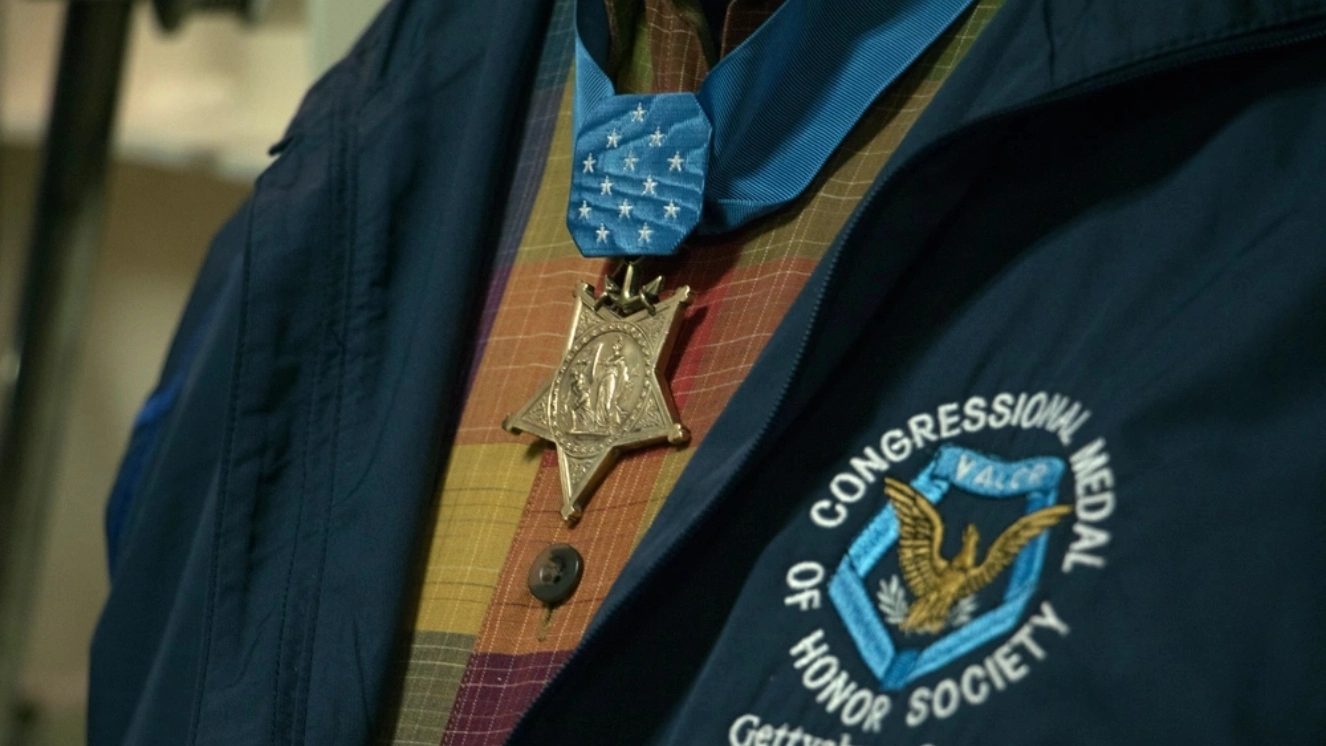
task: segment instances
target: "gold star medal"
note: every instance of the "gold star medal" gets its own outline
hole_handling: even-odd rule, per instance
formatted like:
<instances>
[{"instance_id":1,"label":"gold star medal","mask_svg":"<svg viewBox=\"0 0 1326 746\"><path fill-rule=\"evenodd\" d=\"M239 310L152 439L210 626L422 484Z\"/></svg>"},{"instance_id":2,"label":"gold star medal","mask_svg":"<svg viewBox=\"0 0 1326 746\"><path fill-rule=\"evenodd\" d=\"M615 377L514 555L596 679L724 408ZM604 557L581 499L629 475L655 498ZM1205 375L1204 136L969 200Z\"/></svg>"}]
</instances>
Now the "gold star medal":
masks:
<instances>
[{"instance_id":1,"label":"gold star medal","mask_svg":"<svg viewBox=\"0 0 1326 746\"><path fill-rule=\"evenodd\" d=\"M574 293L576 303L565 352L555 372L525 405L504 420L502 427L515 435L526 432L556 444L563 501L561 517L571 525L580 518L587 498L609 472L621 452L664 442L682 446L689 441L689 431L682 425L663 370L669 358L682 317L680 310L692 301L690 288L683 286L665 301L658 302L662 276L637 289L634 263L624 263L621 280L606 278L604 294L596 298L592 286L581 282Z\"/></svg>"}]
</instances>

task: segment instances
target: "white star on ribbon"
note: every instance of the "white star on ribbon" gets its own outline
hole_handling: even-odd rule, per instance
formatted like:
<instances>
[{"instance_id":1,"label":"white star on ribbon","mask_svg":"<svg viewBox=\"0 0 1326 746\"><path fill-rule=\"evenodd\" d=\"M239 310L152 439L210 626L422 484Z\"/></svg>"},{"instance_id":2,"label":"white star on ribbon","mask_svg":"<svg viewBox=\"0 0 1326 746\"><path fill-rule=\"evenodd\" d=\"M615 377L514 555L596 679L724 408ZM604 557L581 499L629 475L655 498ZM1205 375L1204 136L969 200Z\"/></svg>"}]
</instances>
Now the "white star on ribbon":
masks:
<instances>
[{"instance_id":1,"label":"white star on ribbon","mask_svg":"<svg viewBox=\"0 0 1326 746\"><path fill-rule=\"evenodd\" d=\"M579 214L582 219L588 220L590 216L591 210L587 202L582 200L582 205L578 208Z\"/></svg>"},{"instance_id":2,"label":"white star on ribbon","mask_svg":"<svg viewBox=\"0 0 1326 746\"><path fill-rule=\"evenodd\" d=\"M631 216L631 212L634 206L629 201L624 199L619 206L619 217L624 218L628 218Z\"/></svg>"},{"instance_id":3,"label":"white star on ribbon","mask_svg":"<svg viewBox=\"0 0 1326 746\"><path fill-rule=\"evenodd\" d=\"M635 122L643 122L646 114L646 111L641 103L638 103L636 109L631 112L631 119Z\"/></svg>"},{"instance_id":4,"label":"white star on ribbon","mask_svg":"<svg viewBox=\"0 0 1326 746\"><path fill-rule=\"evenodd\" d=\"M647 224L642 224L642 225L638 232L641 243L648 244L653 231L649 228Z\"/></svg>"},{"instance_id":5,"label":"white star on ribbon","mask_svg":"<svg viewBox=\"0 0 1326 746\"><path fill-rule=\"evenodd\" d=\"M649 137L649 145L652 147L661 147L663 143L664 135L662 132L660 127L656 127L656 129Z\"/></svg>"},{"instance_id":6,"label":"white star on ribbon","mask_svg":"<svg viewBox=\"0 0 1326 746\"><path fill-rule=\"evenodd\" d=\"M612 148L617 148L621 137L620 132L619 134L615 128L607 135L607 147Z\"/></svg>"},{"instance_id":7,"label":"white star on ribbon","mask_svg":"<svg viewBox=\"0 0 1326 746\"><path fill-rule=\"evenodd\" d=\"M668 159L669 165L670 163L669 171L681 171L685 160L680 156L680 152L678 150L672 157Z\"/></svg>"},{"instance_id":8,"label":"white star on ribbon","mask_svg":"<svg viewBox=\"0 0 1326 746\"><path fill-rule=\"evenodd\" d=\"M614 184L606 174L600 185L602 195L611 195Z\"/></svg>"},{"instance_id":9,"label":"white star on ribbon","mask_svg":"<svg viewBox=\"0 0 1326 746\"><path fill-rule=\"evenodd\" d=\"M594 167L597 162L591 153L583 162L583 173L587 173L594 174Z\"/></svg>"},{"instance_id":10,"label":"white star on ribbon","mask_svg":"<svg viewBox=\"0 0 1326 746\"><path fill-rule=\"evenodd\" d=\"M674 200L670 200L668 204L664 206L665 217L671 219L676 219L679 212L679 207L676 205Z\"/></svg>"},{"instance_id":11,"label":"white star on ribbon","mask_svg":"<svg viewBox=\"0 0 1326 746\"><path fill-rule=\"evenodd\" d=\"M643 190L642 194L649 195L657 195L655 190L658 182L652 179L652 175L649 175L643 183Z\"/></svg>"},{"instance_id":12,"label":"white star on ribbon","mask_svg":"<svg viewBox=\"0 0 1326 746\"><path fill-rule=\"evenodd\" d=\"M635 170L635 165L638 159L633 153L633 151L628 151L627 156L623 159L623 163L626 170L634 172Z\"/></svg>"},{"instance_id":13,"label":"white star on ribbon","mask_svg":"<svg viewBox=\"0 0 1326 746\"><path fill-rule=\"evenodd\" d=\"M601 223L596 232L597 238L597 243L606 243L611 232Z\"/></svg>"}]
</instances>

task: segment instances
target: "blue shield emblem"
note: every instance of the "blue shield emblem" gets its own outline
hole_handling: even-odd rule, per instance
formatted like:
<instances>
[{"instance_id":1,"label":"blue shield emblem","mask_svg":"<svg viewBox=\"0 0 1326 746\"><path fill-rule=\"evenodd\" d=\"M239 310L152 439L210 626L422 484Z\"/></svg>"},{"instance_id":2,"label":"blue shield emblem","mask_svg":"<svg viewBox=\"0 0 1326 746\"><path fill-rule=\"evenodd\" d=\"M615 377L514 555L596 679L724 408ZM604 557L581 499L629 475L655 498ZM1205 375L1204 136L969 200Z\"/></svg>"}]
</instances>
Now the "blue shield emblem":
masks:
<instances>
[{"instance_id":1,"label":"blue shield emblem","mask_svg":"<svg viewBox=\"0 0 1326 746\"><path fill-rule=\"evenodd\" d=\"M1023 548L1011 566L1009 581L999 605L973 618L970 622L922 647L901 647L902 638L892 635L872 602L864 579L899 540L899 525L893 505L888 505L870 522L849 548L829 584L829 595L861 655L885 691L897 691L918 677L936 670L981 645L1010 631L1019 622L1038 584L1048 544L1048 533L1040 533ZM1025 516L1057 503L1058 485L1066 465L1060 458L1046 457L1010 462L946 443L910 485L933 504L938 504L953 486L981 498L1001 500L1025 499Z\"/></svg>"}]
</instances>

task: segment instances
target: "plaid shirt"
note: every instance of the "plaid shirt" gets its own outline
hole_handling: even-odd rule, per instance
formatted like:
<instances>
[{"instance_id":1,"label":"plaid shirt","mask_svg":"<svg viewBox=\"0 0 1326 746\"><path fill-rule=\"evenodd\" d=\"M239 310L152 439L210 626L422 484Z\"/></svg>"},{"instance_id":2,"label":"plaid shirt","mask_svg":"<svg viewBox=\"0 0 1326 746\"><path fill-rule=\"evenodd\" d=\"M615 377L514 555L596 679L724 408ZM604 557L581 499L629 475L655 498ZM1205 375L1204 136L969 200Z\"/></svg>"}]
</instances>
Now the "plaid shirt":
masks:
<instances>
[{"instance_id":1,"label":"plaid shirt","mask_svg":"<svg viewBox=\"0 0 1326 746\"><path fill-rule=\"evenodd\" d=\"M558 0L546 35L477 340L466 405L441 480L414 609L406 612L399 664L380 739L384 744L499 744L578 642L640 537L645 533L689 459L747 373L813 269L893 151L1003 1L981 0L872 106L804 195L775 213L724 236L690 239L676 258L656 262L669 287L688 285L697 293L666 371L683 420L693 433L689 448L658 447L626 454L594 494L579 525L568 529L557 514L561 503L555 451L527 437L513 438L498 427L505 416L523 404L560 361L575 282L599 280L608 264L581 258L564 225L571 171L571 118L572 0ZM740 43L778 7L780 0L733 0L719 35L711 38L696 0L608 0L616 83L624 93L696 90L714 60ZM551 611L529 594L525 578L534 556L554 541L572 543L585 558L585 572L577 592Z\"/></svg>"}]
</instances>

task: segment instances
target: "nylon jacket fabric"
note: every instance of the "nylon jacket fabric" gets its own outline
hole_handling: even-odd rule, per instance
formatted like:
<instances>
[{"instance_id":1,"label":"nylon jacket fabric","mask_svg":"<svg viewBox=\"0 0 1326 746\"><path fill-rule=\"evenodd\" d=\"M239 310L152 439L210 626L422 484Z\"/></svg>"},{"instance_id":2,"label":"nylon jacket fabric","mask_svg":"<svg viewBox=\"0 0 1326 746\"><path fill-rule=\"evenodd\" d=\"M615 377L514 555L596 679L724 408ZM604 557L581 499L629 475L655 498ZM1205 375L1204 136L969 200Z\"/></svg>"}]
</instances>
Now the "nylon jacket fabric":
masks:
<instances>
[{"instance_id":1,"label":"nylon jacket fabric","mask_svg":"<svg viewBox=\"0 0 1326 746\"><path fill-rule=\"evenodd\" d=\"M217 238L178 337L203 339L191 356L172 354L163 378L183 382L137 485L114 573L114 589L94 638L89 729L90 743L361 743L367 739L382 688L420 517L428 508L443 430L456 415L475 296L504 193L507 154L500 144L523 110L548 4L522 1L505 3L399 3L388 6L351 53L311 90L253 195Z\"/></svg>"},{"instance_id":2,"label":"nylon jacket fabric","mask_svg":"<svg viewBox=\"0 0 1326 746\"><path fill-rule=\"evenodd\" d=\"M1319 743L1326 731L1321 542L1326 349L1326 178L1326 3L1009 1L905 141L688 467L576 653L513 734L510 743L760 743L760 726L799 728L834 743ZM217 237L148 411L140 421L111 508L114 585L93 645L90 744L366 743L373 731L418 533L462 389L476 288L481 287L507 175L503 142L521 116L547 3L392 3L347 58L312 90L251 199ZM1029 678L940 709L942 685L1002 649L998 636L899 686L876 677L858 629L827 588L813 609L788 604L790 566L805 561L833 570L888 504L877 484L885 471L851 465L896 428L914 444L886 473L916 485L949 445L1009 461L1053 455L1069 466L1058 499L1078 512L1047 534L1045 567L1021 625L1050 603L1070 633L1042 624ZM998 393L1059 392L1092 412L1068 447L1045 428L943 427L946 403L993 402ZM878 718L827 707L809 673L831 650L845 680L890 702ZM1113 515L1089 521L1092 472L1081 449L1098 438L1112 470ZM967 510L989 544L1011 517L967 494L944 502ZM870 485L869 497L834 489L841 473ZM879 628L902 649L916 646L892 625ZM1105 544L1078 544L1092 530L1107 533ZM912 421L928 412L930 437Z\"/></svg>"}]
</instances>

